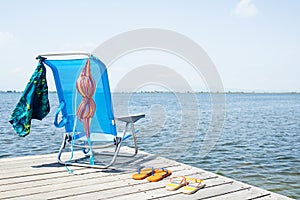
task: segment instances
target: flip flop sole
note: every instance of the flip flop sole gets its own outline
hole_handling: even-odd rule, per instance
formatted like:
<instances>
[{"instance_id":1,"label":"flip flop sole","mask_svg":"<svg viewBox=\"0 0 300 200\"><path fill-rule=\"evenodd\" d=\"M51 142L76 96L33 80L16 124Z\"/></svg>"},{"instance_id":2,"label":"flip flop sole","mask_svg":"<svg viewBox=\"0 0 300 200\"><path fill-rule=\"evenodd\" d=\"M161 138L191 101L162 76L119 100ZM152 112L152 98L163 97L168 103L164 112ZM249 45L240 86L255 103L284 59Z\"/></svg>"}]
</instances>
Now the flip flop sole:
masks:
<instances>
[{"instance_id":1,"label":"flip flop sole","mask_svg":"<svg viewBox=\"0 0 300 200\"><path fill-rule=\"evenodd\" d=\"M150 168L145 168L147 169L142 169L140 172L140 173L133 174L132 177L134 180L141 180L146 178L152 175L152 169Z\"/></svg>"},{"instance_id":2,"label":"flip flop sole","mask_svg":"<svg viewBox=\"0 0 300 200\"><path fill-rule=\"evenodd\" d=\"M177 190L185 185L186 184L181 184L169 183L168 185L167 183L166 189L170 191L174 191Z\"/></svg>"},{"instance_id":3,"label":"flip flop sole","mask_svg":"<svg viewBox=\"0 0 300 200\"><path fill-rule=\"evenodd\" d=\"M199 190L205 187L205 184L202 185L198 187L188 186L183 187L182 193L189 194L193 194Z\"/></svg>"},{"instance_id":4,"label":"flip flop sole","mask_svg":"<svg viewBox=\"0 0 300 200\"><path fill-rule=\"evenodd\" d=\"M148 177L147 180L150 182L156 182L161 180L168 176L169 176L173 173L171 171L167 170L154 170L154 175Z\"/></svg>"}]
</instances>

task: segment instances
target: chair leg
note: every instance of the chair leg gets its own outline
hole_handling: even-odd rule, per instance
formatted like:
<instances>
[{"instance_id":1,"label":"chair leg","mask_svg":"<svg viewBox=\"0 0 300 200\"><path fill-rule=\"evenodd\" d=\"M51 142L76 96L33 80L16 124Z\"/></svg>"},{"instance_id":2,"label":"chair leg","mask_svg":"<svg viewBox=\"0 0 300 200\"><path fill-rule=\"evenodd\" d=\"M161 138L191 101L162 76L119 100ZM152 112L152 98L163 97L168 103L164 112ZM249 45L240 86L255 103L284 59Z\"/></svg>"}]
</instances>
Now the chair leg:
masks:
<instances>
[{"instance_id":1,"label":"chair leg","mask_svg":"<svg viewBox=\"0 0 300 200\"><path fill-rule=\"evenodd\" d=\"M117 156L117 155L119 152L122 141L121 141L116 150L115 154L114 154L112 159L110 163L106 165L101 166L99 165L94 165L79 163L65 162L61 160L61 156L64 149L67 143L68 138L68 134L65 134L63 140L62 144L58 153L58 163L64 165L77 166L81 167L94 168L101 169L105 169L111 166L115 163Z\"/></svg>"},{"instance_id":2,"label":"chair leg","mask_svg":"<svg viewBox=\"0 0 300 200\"><path fill-rule=\"evenodd\" d=\"M64 164L66 163L61 160L61 155L63 151L64 147L65 149L66 143L68 136L67 134L64 134L63 142L62 143L58 153L58 161L60 164Z\"/></svg>"},{"instance_id":3,"label":"chair leg","mask_svg":"<svg viewBox=\"0 0 300 200\"><path fill-rule=\"evenodd\" d=\"M136 136L133 122L131 125L131 131L133 139L134 145L134 149L135 149L133 154L118 154L119 157L132 157L136 156L138 152L138 148ZM121 147L121 144L123 140L119 141L121 142L117 141L116 140L115 153L119 148L118 153ZM95 153L99 155L111 156L115 155L112 153ZM129 123L126 123L125 128L123 132L123 134L124 136L126 132L128 127Z\"/></svg>"},{"instance_id":4,"label":"chair leg","mask_svg":"<svg viewBox=\"0 0 300 200\"><path fill-rule=\"evenodd\" d=\"M134 144L135 152L132 156L133 158L136 154L137 156L138 150L137 142L134 126L133 122L131 126L131 131L133 139Z\"/></svg>"},{"instance_id":5,"label":"chair leg","mask_svg":"<svg viewBox=\"0 0 300 200\"><path fill-rule=\"evenodd\" d=\"M97 165L83 164L79 163L65 162L61 160L61 156L63 151L64 150L68 140L68 134L65 134L63 140L62 144L58 153L58 162L63 165L70 165L75 166L92 168L105 169L113 165L116 161L117 156L124 157L133 157L137 155L138 151L137 141L134 126L134 124L131 124L131 131L133 139L135 149L133 154L119 154L123 140L117 141L116 142L115 152L113 153L99 153L95 152L95 154L101 155L112 156L114 156L113 157L109 164L103 166ZM126 123L124 134L126 133L129 123Z\"/></svg>"}]
</instances>

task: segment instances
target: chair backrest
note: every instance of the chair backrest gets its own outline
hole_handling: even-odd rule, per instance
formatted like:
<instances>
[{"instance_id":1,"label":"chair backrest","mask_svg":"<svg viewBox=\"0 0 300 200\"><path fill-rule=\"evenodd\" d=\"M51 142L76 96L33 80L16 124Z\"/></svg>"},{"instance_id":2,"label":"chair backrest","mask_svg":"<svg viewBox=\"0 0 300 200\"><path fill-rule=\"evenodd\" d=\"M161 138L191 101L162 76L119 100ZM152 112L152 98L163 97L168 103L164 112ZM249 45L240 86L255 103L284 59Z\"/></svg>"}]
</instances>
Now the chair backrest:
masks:
<instances>
[{"instance_id":1,"label":"chair backrest","mask_svg":"<svg viewBox=\"0 0 300 200\"><path fill-rule=\"evenodd\" d=\"M111 136L116 136L117 134L111 98L110 88L109 83L106 66L98 58L91 56L88 58L55 60L51 60L51 58L47 58L44 63L49 66L52 70L56 86L59 102L64 105L62 108L61 112L65 121L64 125L66 132L73 132L78 133L77 139L85 136L87 123L89 127L91 138L97 138L94 134L108 134ZM91 115L89 119L80 119L80 114L83 118L87 115ZM90 99L85 97L90 95ZM88 63L89 67L87 68Z\"/></svg>"}]
</instances>

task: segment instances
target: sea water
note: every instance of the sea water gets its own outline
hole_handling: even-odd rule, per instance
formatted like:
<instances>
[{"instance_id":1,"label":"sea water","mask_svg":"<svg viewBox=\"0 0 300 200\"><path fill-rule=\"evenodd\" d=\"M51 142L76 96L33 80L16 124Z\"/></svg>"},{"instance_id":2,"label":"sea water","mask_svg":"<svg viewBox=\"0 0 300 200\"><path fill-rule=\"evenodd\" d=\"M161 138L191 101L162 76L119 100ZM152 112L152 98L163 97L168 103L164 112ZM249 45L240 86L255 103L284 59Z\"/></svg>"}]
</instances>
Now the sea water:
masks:
<instances>
[{"instance_id":1,"label":"sea water","mask_svg":"<svg viewBox=\"0 0 300 200\"><path fill-rule=\"evenodd\" d=\"M138 134L138 145L141 150L162 156L238 180L275 192L294 198L300 198L300 94L224 94L225 100L217 103L222 105L220 110L214 110L214 102L212 96L206 93L193 94L167 93L139 93L131 94L113 93L114 112L116 116L124 115L130 113L145 113L147 118L140 120L135 127L140 130ZM21 93L0 93L0 123L1 145L0 158L51 153L56 153L60 146L64 130L55 128L53 124L53 116L58 105L58 101L55 93L49 93L51 107L51 111L47 117L41 121L33 120L30 134L26 138L21 138L16 135L8 122L8 118L20 97ZM118 129L122 128L121 124L118 124Z\"/></svg>"}]
</instances>

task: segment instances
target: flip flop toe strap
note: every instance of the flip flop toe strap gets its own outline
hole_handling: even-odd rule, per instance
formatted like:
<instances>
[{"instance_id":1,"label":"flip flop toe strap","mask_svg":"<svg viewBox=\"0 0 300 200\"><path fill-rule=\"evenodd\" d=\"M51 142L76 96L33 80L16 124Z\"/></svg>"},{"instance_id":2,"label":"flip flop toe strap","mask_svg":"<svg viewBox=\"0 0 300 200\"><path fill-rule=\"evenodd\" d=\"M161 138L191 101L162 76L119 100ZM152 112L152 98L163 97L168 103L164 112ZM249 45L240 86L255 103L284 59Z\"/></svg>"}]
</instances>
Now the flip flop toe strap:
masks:
<instances>
[{"instance_id":1,"label":"flip flop toe strap","mask_svg":"<svg viewBox=\"0 0 300 200\"><path fill-rule=\"evenodd\" d=\"M203 180L198 179L194 178L192 178L187 186L190 187L194 188L198 188L203 187Z\"/></svg>"},{"instance_id":2,"label":"flip flop toe strap","mask_svg":"<svg viewBox=\"0 0 300 200\"><path fill-rule=\"evenodd\" d=\"M141 174L142 169L152 168L151 169L152 176L154 173L154 167L152 166L145 166L138 168L138 174Z\"/></svg>"},{"instance_id":3,"label":"flip flop toe strap","mask_svg":"<svg viewBox=\"0 0 300 200\"><path fill-rule=\"evenodd\" d=\"M174 183L182 185L184 182L185 186L187 184L186 177L184 176L174 176L176 177L171 177L169 181L171 182L169 183ZM181 179L180 182L175 180L177 179Z\"/></svg>"}]
</instances>

